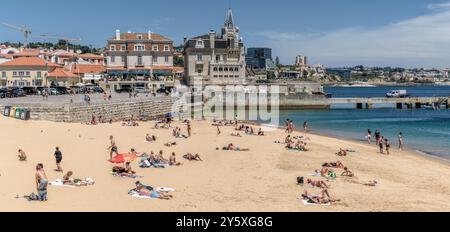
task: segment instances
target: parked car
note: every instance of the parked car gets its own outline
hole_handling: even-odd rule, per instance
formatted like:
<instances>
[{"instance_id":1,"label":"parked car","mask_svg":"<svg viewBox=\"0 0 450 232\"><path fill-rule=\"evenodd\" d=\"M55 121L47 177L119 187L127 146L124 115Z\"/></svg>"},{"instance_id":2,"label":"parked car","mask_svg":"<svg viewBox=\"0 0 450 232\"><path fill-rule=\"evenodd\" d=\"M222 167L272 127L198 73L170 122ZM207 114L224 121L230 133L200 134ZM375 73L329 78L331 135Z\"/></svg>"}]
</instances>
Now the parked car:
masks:
<instances>
[{"instance_id":1,"label":"parked car","mask_svg":"<svg viewBox=\"0 0 450 232\"><path fill-rule=\"evenodd\" d=\"M150 93L150 90L149 90L144 87L135 87L134 90L134 92L141 93Z\"/></svg>"},{"instance_id":2,"label":"parked car","mask_svg":"<svg viewBox=\"0 0 450 232\"><path fill-rule=\"evenodd\" d=\"M95 86L91 88L91 92L96 93L104 93L105 92L102 88L98 86Z\"/></svg>"},{"instance_id":3,"label":"parked car","mask_svg":"<svg viewBox=\"0 0 450 232\"><path fill-rule=\"evenodd\" d=\"M7 96L7 90L5 89L0 89L0 98L6 98Z\"/></svg>"},{"instance_id":4,"label":"parked car","mask_svg":"<svg viewBox=\"0 0 450 232\"><path fill-rule=\"evenodd\" d=\"M55 88L51 88L47 89L49 95L58 95L58 90Z\"/></svg>"}]
</instances>

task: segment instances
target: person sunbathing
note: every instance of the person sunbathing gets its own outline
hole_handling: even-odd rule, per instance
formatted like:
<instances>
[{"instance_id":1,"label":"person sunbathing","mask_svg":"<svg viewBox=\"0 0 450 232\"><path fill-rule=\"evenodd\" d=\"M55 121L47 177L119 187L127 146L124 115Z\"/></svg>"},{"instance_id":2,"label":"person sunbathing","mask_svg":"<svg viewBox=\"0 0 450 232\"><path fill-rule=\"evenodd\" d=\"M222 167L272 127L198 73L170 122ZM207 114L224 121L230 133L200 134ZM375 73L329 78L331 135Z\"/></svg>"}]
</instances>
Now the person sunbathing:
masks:
<instances>
[{"instance_id":1,"label":"person sunbathing","mask_svg":"<svg viewBox=\"0 0 450 232\"><path fill-rule=\"evenodd\" d=\"M183 164L181 163L176 161L176 156L174 152L172 152L172 154L170 158L169 159L169 165L172 166L179 166Z\"/></svg>"},{"instance_id":2,"label":"person sunbathing","mask_svg":"<svg viewBox=\"0 0 450 232\"><path fill-rule=\"evenodd\" d=\"M127 173L126 169L123 167L118 166L114 166L112 169L113 174L114 174L121 176L128 177L132 177L135 175L133 174Z\"/></svg>"},{"instance_id":3,"label":"person sunbathing","mask_svg":"<svg viewBox=\"0 0 450 232\"><path fill-rule=\"evenodd\" d=\"M146 141L148 142L152 142L156 141L156 137L154 136L155 135L151 136L148 134L146 134Z\"/></svg>"},{"instance_id":4,"label":"person sunbathing","mask_svg":"<svg viewBox=\"0 0 450 232\"><path fill-rule=\"evenodd\" d=\"M289 144L293 143L293 140L292 140L290 135L288 135L285 140L286 145L287 144Z\"/></svg>"},{"instance_id":5,"label":"person sunbathing","mask_svg":"<svg viewBox=\"0 0 450 232\"><path fill-rule=\"evenodd\" d=\"M73 180L72 177L73 173L74 172L70 171L66 173L63 178L63 184L69 184L67 185L73 184Z\"/></svg>"},{"instance_id":6,"label":"person sunbathing","mask_svg":"<svg viewBox=\"0 0 450 232\"><path fill-rule=\"evenodd\" d=\"M320 175L323 177L328 178L332 178L334 179L336 177L336 173L332 170L329 169L325 167L323 167L320 171Z\"/></svg>"},{"instance_id":7,"label":"person sunbathing","mask_svg":"<svg viewBox=\"0 0 450 232\"><path fill-rule=\"evenodd\" d=\"M306 149L306 144L301 141L302 142L297 142L295 146L295 150L296 149L300 151L308 151L307 147Z\"/></svg>"},{"instance_id":8,"label":"person sunbathing","mask_svg":"<svg viewBox=\"0 0 450 232\"><path fill-rule=\"evenodd\" d=\"M263 131L262 132L262 128L260 128L258 132L259 137L260 136L264 136L265 135Z\"/></svg>"},{"instance_id":9,"label":"person sunbathing","mask_svg":"<svg viewBox=\"0 0 450 232\"><path fill-rule=\"evenodd\" d=\"M19 161L26 161L27 159L27 157L24 151L20 149L18 150L19 156L18 154Z\"/></svg>"},{"instance_id":10,"label":"person sunbathing","mask_svg":"<svg viewBox=\"0 0 450 232\"><path fill-rule=\"evenodd\" d=\"M125 172L132 175L136 174L136 172L132 170L130 163L131 162L126 162L125 167Z\"/></svg>"},{"instance_id":11,"label":"person sunbathing","mask_svg":"<svg viewBox=\"0 0 450 232\"><path fill-rule=\"evenodd\" d=\"M173 196L169 194L161 192L156 191L155 189L151 190L148 189L141 185L139 185L136 189L140 196L145 196L157 199L160 199L169 200L173 198Z\"/></svg>"},{"instance_id":12,"label":"person sunbathing","mask_svg":"<svg viewBox=\"0 0 450 232\"><path fill-rule=\"evenodd\" d=\"M168 147L174 146L178 144L175 142L170 142L163 144Z\"/></svg>"},{"instance_id":13,"label":"person sunbathing","mask_svg":"<svg viewBox=\"0 0 450 232\"><path fill-rule=\"evenodd\" d=\"M242 137L242 135L238 132L234 133L231 133L231 136L238 137Z\"/></svg>"},{"instance_id":14,"label":"person sunbathing","mask_svg":"<svg viewBox=\"0 0 450 232\"><path fill-rule=\"evenodd\" d=\"M337 162L325 163L321 166L323 167L336 168L341 168L343 169L345 167L342 162L338 161Z\"/></svg>"},{"instance_id":15,"label":"person sunbathing","mask_svg":"<svg viewBox=\"0 0 450 232\"><path fill-rule=\"evenodd\" d=\"M168 162L168 160L164 158L163 152L161 149L158 154L158 155L155 156L155 163L160 164L167 164Z\"/></svg>"},{"instance_id":16,"label":"person sunbathing","mask_svg":"<svg viewBox=\"0 0 450 232\"><path fill-rule=\"evenodd\" d=\"M338 199L332 199L327 189L323 189L320 194L309 194L305 189L305 192L301 195L302 199L307 200L308 203L319 204L327 204L341 201Z\"/></svg>"},{"instance_id":17,"label":"person sunbathing","mask_svg":"<svg viewBox=\"0 0 450 232\"><path fill-rule=\"evenodd\" d=\"M250 149L242 149L238 146L236 146L232 143L228 144L228 146L224 147L223 150L236 151L250 151Z\"/></svg>"},{"instance_id":18,"label":"person sunbathing","mask_svg":"<svg viewBox=\"0 0 450 232\"><path fill-rule=\"evenodd\" d=\"M347 156L347 151L341 148L339 152L335 154L342 157L344 156Z\"/></svg>"},{"instance_id":19,"label":"person sunbathing","mask_svg":"<svg viewBox=\"0 0 450 232\"><path fill-rule=\"evenodd\" d=\"M373 187L377 187L375 186L379 183L375 180L371 181L367 182L369 183L363 184L366 186Z\"/></svg>"},{"instance_id":20,"label":"person sunbathing","mask_svg":"<svg viewBox=\"0 0 450 232\"><path fill-rule=\"evenodd\" d=\"M341 175L341 176L354 177L354 173L351 171L346 167L344 167L344 171Z\"/></svg>"},{"instance_id":21,"label":"person sunbathing","mask_svg":"<svg viewBox=\"0 0 450 232\"><path fill-rule=\"evenodd\" d=\"M316 187L325 189L329 188L325 182L323 181L319 181L308 179L307 180L307 184L313 187Z\"/></svg>"},{"instance_id":22,"label":"person sunbathing","mask_svg":"<svg viewBox=\"0 0 450 232\"><path fill-rule=\"evenodd\" d=\"M184 158L190 161L203 161L198 154L193 155L190 153L186 153L188 154L183 155L183 159Z\"/></svg>"}]
</instances>

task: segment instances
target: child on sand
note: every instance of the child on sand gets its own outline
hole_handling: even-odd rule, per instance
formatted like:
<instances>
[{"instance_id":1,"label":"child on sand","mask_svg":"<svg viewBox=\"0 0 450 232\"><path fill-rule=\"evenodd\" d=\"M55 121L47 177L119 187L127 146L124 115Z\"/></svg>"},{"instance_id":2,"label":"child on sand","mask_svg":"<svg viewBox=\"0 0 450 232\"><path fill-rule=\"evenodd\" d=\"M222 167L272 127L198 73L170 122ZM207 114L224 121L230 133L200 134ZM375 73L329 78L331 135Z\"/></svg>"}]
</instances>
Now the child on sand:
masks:
<instances>
[{"instance_id":1,"label":"child on sand","mask_svg":"<svg viewBox=\"0 0 450 232\"><path fill-rule=\"evenodd\" d=\"M19 156L18 154L19 161L26 161L27 159L27 157L24 151L20 149L18 150Z\"/></svg>"}]
</instances>

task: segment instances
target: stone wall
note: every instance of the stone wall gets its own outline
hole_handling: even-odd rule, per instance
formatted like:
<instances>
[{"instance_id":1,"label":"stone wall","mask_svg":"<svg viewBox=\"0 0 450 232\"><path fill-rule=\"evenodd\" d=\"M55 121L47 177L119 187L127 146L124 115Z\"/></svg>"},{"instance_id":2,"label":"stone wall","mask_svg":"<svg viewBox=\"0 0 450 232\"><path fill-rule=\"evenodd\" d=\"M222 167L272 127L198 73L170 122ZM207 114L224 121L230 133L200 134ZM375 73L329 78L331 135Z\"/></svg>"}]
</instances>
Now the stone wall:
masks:
<instances>
[{"instance_id":1,"label":"stone wall","mask_svg":"<svg viewBox=\"0 0 450 232\"><path fill-rule=\"evenodd\" d=\"M166 97L158 97L156 98L134 99L116 101L112 101L93 103L89 105L80 103L78 104L63 104L59 105L42 103L12 104L11 105L5 104L0 106L3 114L4 106L20 107L29 110L31 120L39 120L59 122L89 122L94 114L97 118L101 115L104 120L109 121L110 119L121 120L125 120L131 118L132 116L137 117L144 114L150 118L157 118L171 112L174 104L178 104L176 98Z\"/></svg>"}]
</instances>

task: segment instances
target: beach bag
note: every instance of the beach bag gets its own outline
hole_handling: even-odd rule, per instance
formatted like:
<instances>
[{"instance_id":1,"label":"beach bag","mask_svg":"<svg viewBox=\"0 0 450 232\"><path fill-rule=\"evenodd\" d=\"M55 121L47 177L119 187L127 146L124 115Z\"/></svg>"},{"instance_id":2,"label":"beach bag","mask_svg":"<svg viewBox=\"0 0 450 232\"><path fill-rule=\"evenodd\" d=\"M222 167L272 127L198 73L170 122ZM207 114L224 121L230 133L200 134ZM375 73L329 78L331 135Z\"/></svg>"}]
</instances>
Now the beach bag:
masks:
<instances>
[{"instance_id":1,"label":"beach bag","mask_svg":"<svg viewBox=\"0 0 450 232\"><path fill-rule=\"evenodd\" d=\"M29 201L38 201L39 199L39 195L38 197L35 193L31 193L30 195L25 198Z\"/></svg>"}]
</instances>

